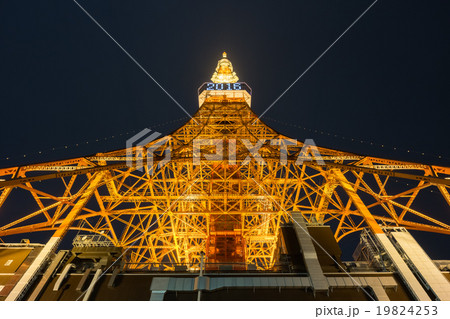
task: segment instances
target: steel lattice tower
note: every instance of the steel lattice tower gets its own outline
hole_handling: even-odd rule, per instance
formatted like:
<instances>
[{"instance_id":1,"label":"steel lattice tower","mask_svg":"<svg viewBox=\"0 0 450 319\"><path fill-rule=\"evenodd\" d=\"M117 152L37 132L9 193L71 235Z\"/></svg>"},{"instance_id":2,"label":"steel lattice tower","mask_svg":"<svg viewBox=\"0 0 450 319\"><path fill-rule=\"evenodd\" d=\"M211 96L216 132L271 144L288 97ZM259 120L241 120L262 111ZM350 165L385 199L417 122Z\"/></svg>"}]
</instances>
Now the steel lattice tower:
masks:
<instances>
[{"instance_id":1,"label":"steel lattice tower","mask_svg":"<svg viewBox=\"0 0 450 319\"><path fill-rule=\"evenodd\" d=\"M176 264L185 264L192 268L198 267L201 252L205 252L209 263L231 262L242 264L243 270L250 264L261 270L271 269L276 262L280 238L280 225L289 221L292 212L300 212L306 221L333 225L334 234L337 241L349 234L369 228L375 233L382 233L383 226L398 226L413 230L450 234L450 226L430 216L429 212L416 210L415 203L424 190L432 188L438 190L449 206L450 168L359 155L310 145L295 141L277 132L261 121L251 109L251 90L244 82L239 82L231 64L224 53L210 82L199 88L199 109L189 121L170 135L149 142L144 145L73 159L0 169L0 207L7 201L10 194L20 190L24 201L32 201L37 209L25 214L19 213L16 219L0 227L0 237L6 241L9 235L46 231L50 231L52 236L42 253L41 260L57 248L59 242L70 229L102 235L114 245L129 251L125 255L126 268L146 267L149 263L163 265L168 271ZM391 187L394 178L409 180L411 185L398 191L399 187ZM2 215L18 213L6 205L1 210ZM165 160L169 149L170 161ZM60 188L54 191L56 181ZM150 159L149 150L155 155Z\"/></svg>"}]
</instances>

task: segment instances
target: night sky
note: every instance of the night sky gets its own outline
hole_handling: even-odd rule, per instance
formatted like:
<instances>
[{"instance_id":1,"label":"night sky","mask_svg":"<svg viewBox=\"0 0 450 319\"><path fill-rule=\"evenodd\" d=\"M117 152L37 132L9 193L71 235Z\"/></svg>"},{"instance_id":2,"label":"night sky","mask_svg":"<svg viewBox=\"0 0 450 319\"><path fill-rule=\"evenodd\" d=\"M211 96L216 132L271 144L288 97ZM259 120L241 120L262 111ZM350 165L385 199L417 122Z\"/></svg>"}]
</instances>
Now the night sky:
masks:
<instances>
[{"instance_id":1,"label":"night sky","mask_svg":"<svg viewBox=\"0 0 450 319\"><path fill-rule=\"evenodd\" d=\"M71 0L30 1L0 1L0 98L1 112L0 167L81 156L125 147L125 138L147 127L165 134L169 133L184 123L188 117L143 71L139 69L97 25ZM280 132L298 139L313 138L317 145L374 156L450 166L450 152L447 144L450 97L450 25L448 1L387 1L380 0L292 88L262 119ZM372 3L372 1L207 1L80 1L83 7L182 105L192 114L198 109L197 88L210 78L223 51L227 52L241 81L247 82L253 88L252 109L259 115ZM431 257L450 259L449 249L435 246L436 241L450 243L449 236L439 235L432 237L413 233ZM435 194L425 205L426 210L440 211L442 221L450 217L448 206L439 204L444 200Z\"/></svg>"}]
</instances>

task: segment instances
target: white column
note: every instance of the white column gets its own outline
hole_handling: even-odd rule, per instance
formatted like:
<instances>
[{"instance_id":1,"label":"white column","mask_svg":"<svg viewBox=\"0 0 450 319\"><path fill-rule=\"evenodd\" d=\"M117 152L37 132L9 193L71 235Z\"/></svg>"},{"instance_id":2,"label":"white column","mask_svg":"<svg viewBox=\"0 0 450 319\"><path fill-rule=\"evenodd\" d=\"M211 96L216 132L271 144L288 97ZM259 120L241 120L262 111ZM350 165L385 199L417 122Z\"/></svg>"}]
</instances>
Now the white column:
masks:
<instances>
[{"instance_id":1,"label":"white column","mask_svg":"<svg viewBox=\"0 0 450 319\"><path fill-rule=\"evenodd\" d=\"M6 301L12 301L19 300L26 291L28 287L37 274L50 256L56 249L59 243L60 239L59 237L51 237L50 239L26 271L22 276L18 282L11 291L5 300Z\"/></svg>"},{"instance_id":2,"label":"white column","mask_svg":"<svg viewBox=\"0 0 450 319\"><path fill-rule=\"evenodd\" d=\"M391 242L387 235L383 233L376 233L375 235L393 262L401 277L406 285L408 289L414 296L418 301L429 301L431 300L408 266L400 255L397 250Z\"/></svg>"}]
</instances>

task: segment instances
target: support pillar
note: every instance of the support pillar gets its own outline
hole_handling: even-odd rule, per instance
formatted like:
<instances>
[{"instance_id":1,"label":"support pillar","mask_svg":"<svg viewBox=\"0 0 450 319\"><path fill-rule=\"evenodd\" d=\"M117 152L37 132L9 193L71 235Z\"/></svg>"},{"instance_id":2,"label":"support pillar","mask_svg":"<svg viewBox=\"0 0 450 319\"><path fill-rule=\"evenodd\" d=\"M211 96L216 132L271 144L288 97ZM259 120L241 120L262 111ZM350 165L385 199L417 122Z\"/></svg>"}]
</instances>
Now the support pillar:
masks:
<instances>
[{"instance_id":1,"label":"support pillar","mask_svg":"<svg viewBox=\"0 0 450 319\"><path fill-rule=\"evenodd\" d=\"M338 170L333 171L339 182L365 220L369 227L372 231L393 262L401 278L415 298L420 301L431 301L428 295L403 259L370 212L361 199L354 188L346 178L342 172Z\"/></svg>"},{"instance_id":2,"label":"support pillar","mask_svg":"<svg viewBox=\"0 0 450 319\"><path fill-rule=\"evenodd\" d=\"M328 282L326 278L323 273L320 263L319 263L316 251L310 235L307 229L305 221L301 213L297 212L292 212L292 217L294 220L294 227L301 249L302 254L312 283L312 287L314 291L328 291L329 287Z\"/></svg>"},{"instance_id":3,"label":"support pillar","mask_svg":"<svg viewBox=\"0 0 450 319\"><path fill-rule=\"evenodd\" d=\"M202 252L200 253L201 257L200 263L200 267L199 280L201 276L202 278L203 276L204 259L204 252ZM200 288L198 291L197 301L201 301L201 295L202 291Z\"/></svg>"},{"instance_id":4,"label":"support pillar","mask_svg":"<svg viewBox=\"0 0 450 319\"><path fill-rule=\"evenodd\" d=\"M36 258L12 290L5 300L8 301L13 301L20 300L26 292L38 273L45 264L51 255L51 254L55 252L61 240L68 230L72 223L86 204L98 186L101 180L103 179L105 172L98 172L92 179L89 185L81 197L58 228L50 239Z\"/></svg>"}]
</instances>

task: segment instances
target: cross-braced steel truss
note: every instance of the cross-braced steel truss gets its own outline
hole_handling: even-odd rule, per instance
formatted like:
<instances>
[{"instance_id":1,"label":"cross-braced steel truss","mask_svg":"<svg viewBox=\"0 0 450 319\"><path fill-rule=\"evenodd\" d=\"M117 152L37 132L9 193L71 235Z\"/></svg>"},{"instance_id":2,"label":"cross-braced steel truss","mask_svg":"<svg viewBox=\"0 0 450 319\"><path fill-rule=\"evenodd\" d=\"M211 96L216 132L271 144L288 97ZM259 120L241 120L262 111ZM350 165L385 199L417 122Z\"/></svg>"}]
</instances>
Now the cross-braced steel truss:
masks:
<instances>
[{"instance_id":1,"label":"cross-braced steel truss","mask_svg":"<svg viewBox=\"0 0 450 319\"><path fill-rule=\"evenodd\" d=\"M325 165L320 165L318 154L304 149L301 141L284 148L285 162L280 161L283 141L291 141L260 121L244 101L216 99L207 101L189 122L167 137L150 142L142 148L138 147L127 149L68 160L1 169L0 174L5 181L0 182L2 214L15 214L13 220L0 227L0 237L16 234L41 231L58 231L61 236L68 230L77 230L104 235L115 245L128 249L127 262L137 268L147 263L164 263L169 269L172 262L197 266L202 250L215 262L231 261L257 265L261 270L271 268L276 260L281 224L289 220L289 212L300 211L307 221L332 224L337 240L371 225L402 226L409 229L450 234L450 226L415 208L414 204L424 190L432 188L439 190L444 200L450 205L449 182L450 168L383 159L322 148L317 148ZM7 206L7 198L18 191L23 201L33 202L35 207L31 213L23 214L19 208ZM212 141L200 147L201 154L195 154L194 143L200 139ZM147 148L155 148L153 165L147 166ZM204 157L216 153L220 144L223 149L223 158L214 159ZM410 180L410 187L399 187L393 178ZM171 149L171 160L159 167L167 149Z\"/></svg>"},{"instance_id":2,"label":"cross-braced steel truss","mask_svg":"<svg viewBox=\"0 0 450 319\"><path fill-rule=\"evenodd\" d=\"M271 269L277 260L281 224L290 221L290 212L301 212L308 222L331 224L338 241L347 235L369 227L378 233L381 226L401 226L410 229L450 235L450 225L437 219L432 204L425 211L416 203L427 189L437 189L446 203L447 215L450 202L450 168L377 158L313 146L290 139L264 124L250 109L251 89L244 83L239 83L225 52L212 79L214 83L205 83L199 92L200 109L187 123L168 136L137 146L87 157L0 169L0 212L8 222L0 227L0 241L10 235L53 230L51 250L68 231L74 230L102 235L114 245L124 249L128 268L140 268L156 265L172 270L177 263L197 268L203 251L211 264L229 262L242 265L243 270L251 263L259 269ZM409 180L406 188L392 181L398 179Z\"/></svg>"}]
</instances>

